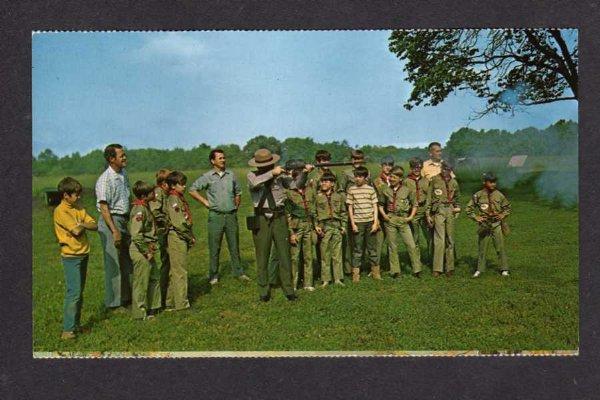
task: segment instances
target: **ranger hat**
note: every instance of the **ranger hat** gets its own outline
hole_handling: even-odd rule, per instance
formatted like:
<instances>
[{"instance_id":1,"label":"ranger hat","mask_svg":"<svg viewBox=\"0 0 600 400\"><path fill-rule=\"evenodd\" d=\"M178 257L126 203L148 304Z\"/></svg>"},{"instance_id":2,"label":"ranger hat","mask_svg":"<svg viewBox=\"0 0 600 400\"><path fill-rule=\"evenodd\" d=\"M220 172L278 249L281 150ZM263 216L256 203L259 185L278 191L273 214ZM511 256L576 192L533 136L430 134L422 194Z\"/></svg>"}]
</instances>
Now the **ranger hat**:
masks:
<instances>
[{"instance_id":1,"label":"ranger hat","mask_svg":"<svg viewBox=\"0 0 600 400\"><path fill-rule=\"evenodd\" d=\"M493 182L495 182L497 179L496 175L492 172L486 172L482 174L482 178L484 182L488 181Z\"/></svg>"},{"instance_id":2,"label":"ranger hat","mask_svg":"<svg viewBox=\"0 0 600 400\"><path fill-rule=\"evenodd\" d=\"M393 157L388 155L388 156L383 157L380 162L381 165L385 165L384 164L393 166L395 162L393 158Z\"/></svg>"},{"instance_id":3,"label":"ranger hat","mask_svg":"<svg viewBox=\"0 0 600 400\"><path fill-rule=\"evenodd\" d=\"M274 164L280 160L280 156L276 154L271 153L268 149L263 148L258 150L254 153L254 157L248 162L249 166L256 167L263 167L268 166Z\"/></svg>"}]
</instances>

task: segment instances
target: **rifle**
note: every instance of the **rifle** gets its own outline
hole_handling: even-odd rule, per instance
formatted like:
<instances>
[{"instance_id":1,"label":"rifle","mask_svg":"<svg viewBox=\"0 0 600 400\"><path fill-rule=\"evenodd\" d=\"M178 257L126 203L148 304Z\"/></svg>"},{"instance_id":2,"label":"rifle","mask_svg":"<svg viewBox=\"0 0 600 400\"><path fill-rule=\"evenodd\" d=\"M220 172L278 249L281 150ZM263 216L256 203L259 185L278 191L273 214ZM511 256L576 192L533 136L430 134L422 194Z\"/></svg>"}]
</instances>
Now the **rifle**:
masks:
<instances>
[{"instance_id":1,"label":"rifle","mask_svg":"<svg viewBox=\"0 0 600 400\"><path fill-rule=\"evenodd\" d=\"M288 171L296 170L298 169L302 169L308 164L304 160L298 159L288 160L285 164L284 168ZM360 162L330 162L328 163L316 163L312 165L316 168L326 167L345 166L351 166ZM360 161L361 164L367 161Z\"/></svg>"}]
</instances>

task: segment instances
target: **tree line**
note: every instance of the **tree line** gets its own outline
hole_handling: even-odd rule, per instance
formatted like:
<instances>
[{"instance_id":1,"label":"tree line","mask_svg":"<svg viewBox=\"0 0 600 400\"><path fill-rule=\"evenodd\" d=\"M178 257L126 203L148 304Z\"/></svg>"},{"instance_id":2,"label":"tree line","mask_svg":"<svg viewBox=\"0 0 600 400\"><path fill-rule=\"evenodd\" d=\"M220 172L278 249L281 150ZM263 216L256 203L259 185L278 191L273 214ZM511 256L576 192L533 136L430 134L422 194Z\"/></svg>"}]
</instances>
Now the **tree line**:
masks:
<instances>
[{"instance_id":1,"label":"tree line","mask_svg":"<svg viewBox=\"0 0 600 400\"><path fill-rule=\"evenodd\" d=\"M463 157L500 157L518 154L537 155L576 155L578 147L578 126L577 122L561 120L545 129L528 128L512 132L497 129L485 130L476 130L469 128L462 128L452 133L445 146L445 157L451 160ZM316 142L311 138L290 138L280 141L276 137L260 135L251 139L242 147L235 144L220 145L227 155L229 167L247 166L247 162L258 148L265 147L281 155L283 160L297 158L312 161L317 150L324 149L332 153L332 161L348 161L352 147L347 140L322 143ZM141 149L127 149L130 172L143 171L153 171L163 168L189 170L209 167L208 157L212 147L203 143L190 149L175 148L170 150L149 148ZM32 170L33 176L100 173L105 167L102 149L94 150L84 156L77 152L60 158L50 149L46 149L33 157ZM384 146L365 145L360 147L372 162L377 162L385 156L391 155L397 160L405 160L417 156L425 159L429 157L426 147L401 148L392 145Z\"/></svg>"}]
</instances>

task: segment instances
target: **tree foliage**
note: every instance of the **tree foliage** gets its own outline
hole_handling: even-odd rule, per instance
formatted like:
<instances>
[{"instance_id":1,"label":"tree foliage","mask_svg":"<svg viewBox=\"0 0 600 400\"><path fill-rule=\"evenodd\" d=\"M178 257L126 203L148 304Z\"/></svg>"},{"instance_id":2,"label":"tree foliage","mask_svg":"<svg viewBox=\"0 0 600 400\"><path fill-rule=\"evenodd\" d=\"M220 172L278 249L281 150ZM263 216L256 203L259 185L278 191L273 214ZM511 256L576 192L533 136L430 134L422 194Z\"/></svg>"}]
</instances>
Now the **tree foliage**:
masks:
<instances>
[{"instance_id":1,"label":"tree foliage","mask_svg":"<svg viewBox=\"0 0 600 400\"><path fill-rule=\"evenodd\" d=\"M449 94L456 90L471 90L479 97L487 99L487 106L475 115L482 116L490 112L514 111L516 107L566 100L578 100L578 46L574 31L551 29L472 29L468 30L394 30L389 39L389 49L401 60L406 60L404 67L409 82L413 84L413 89L404 107L409 110L417 105L434 106L445 100Z\"/></svg>"}]
</instances>

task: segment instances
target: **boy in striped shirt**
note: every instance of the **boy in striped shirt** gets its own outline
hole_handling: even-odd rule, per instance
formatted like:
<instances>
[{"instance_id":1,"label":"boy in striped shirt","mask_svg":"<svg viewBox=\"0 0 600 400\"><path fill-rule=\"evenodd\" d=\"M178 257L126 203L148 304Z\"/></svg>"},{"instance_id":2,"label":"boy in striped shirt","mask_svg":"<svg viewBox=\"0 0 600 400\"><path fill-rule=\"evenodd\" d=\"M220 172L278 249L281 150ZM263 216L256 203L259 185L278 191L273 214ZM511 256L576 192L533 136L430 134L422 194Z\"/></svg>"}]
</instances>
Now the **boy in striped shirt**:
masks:
<instances>
[{"instance_id":1,"label":"boy in striped shirt","mask_svg":"<svg viewBox=\"0 0 600 400\"><path fill-rule=\"evenodd\" d=\"M374 188L366 183L369 173L367 168L363 166L359 166L354 171L355 184L348 188L346 202L348 206L348 212L353 235L352 270L353 282L357 283L360 279L360 267L364 248L366 247L367 257L367 261L371 269L371 274L374 279L381 280L380 268L378 264L377 249L376 245L377 241L376 233L379 229L378 214L378 200L376 192Z\"/></svg>"}]
</instances>

